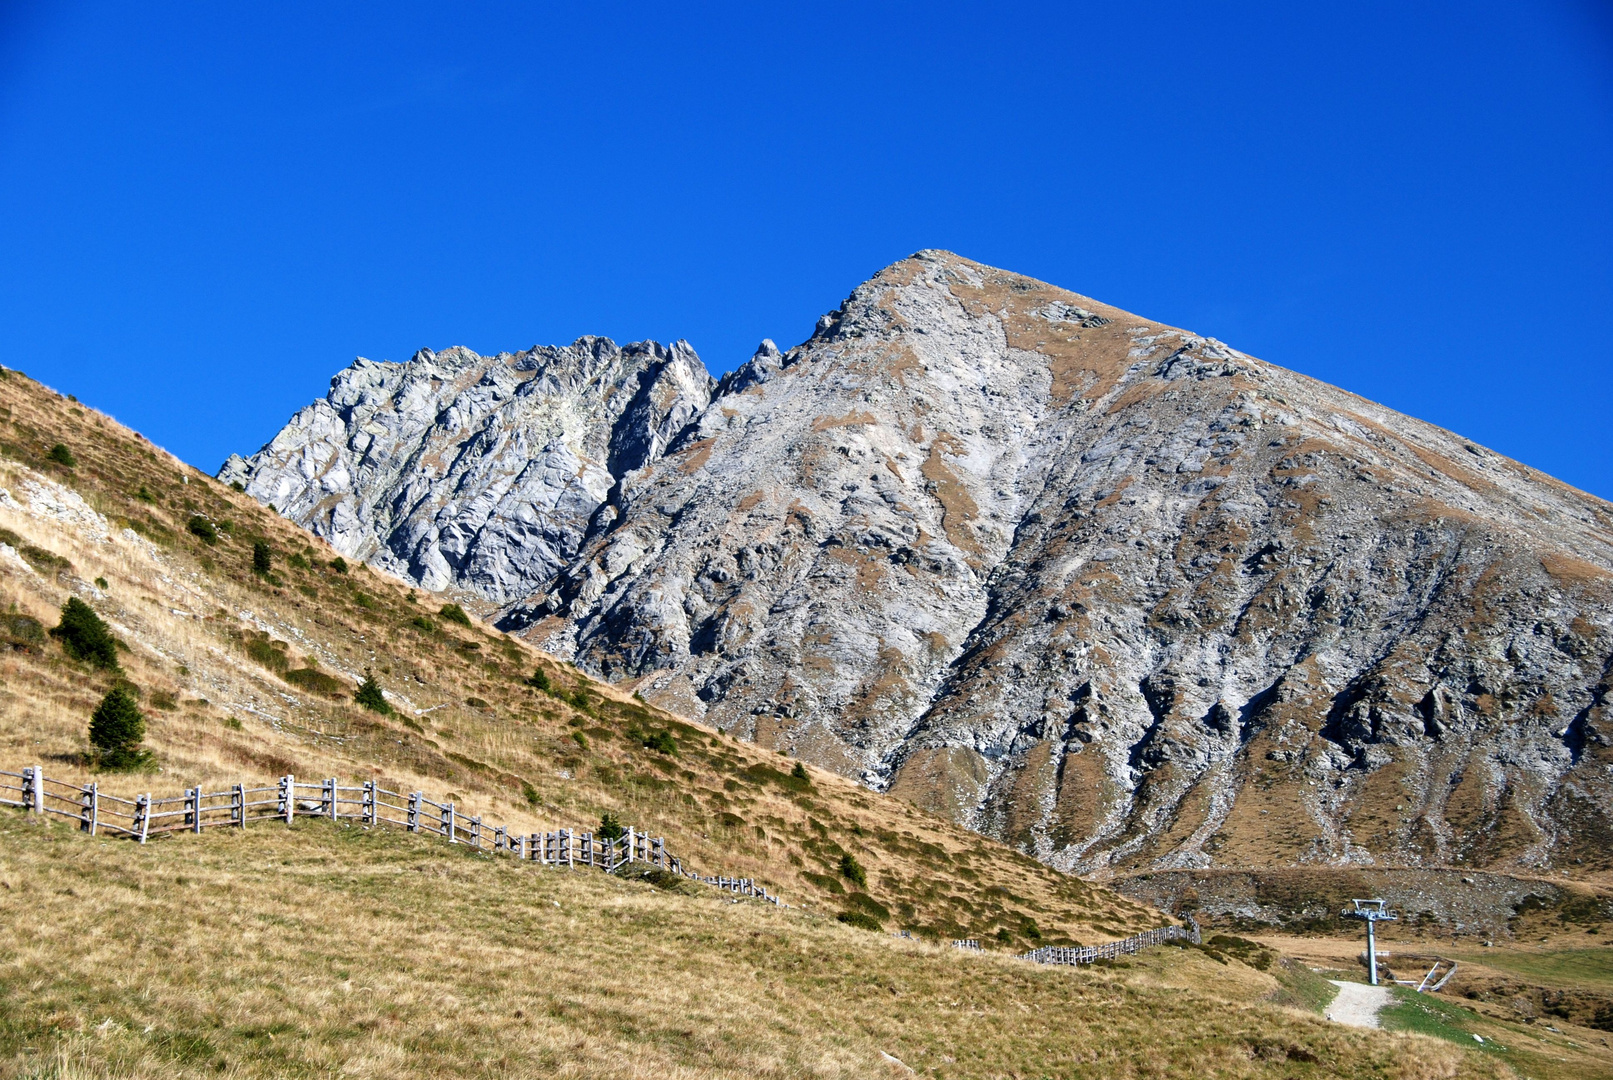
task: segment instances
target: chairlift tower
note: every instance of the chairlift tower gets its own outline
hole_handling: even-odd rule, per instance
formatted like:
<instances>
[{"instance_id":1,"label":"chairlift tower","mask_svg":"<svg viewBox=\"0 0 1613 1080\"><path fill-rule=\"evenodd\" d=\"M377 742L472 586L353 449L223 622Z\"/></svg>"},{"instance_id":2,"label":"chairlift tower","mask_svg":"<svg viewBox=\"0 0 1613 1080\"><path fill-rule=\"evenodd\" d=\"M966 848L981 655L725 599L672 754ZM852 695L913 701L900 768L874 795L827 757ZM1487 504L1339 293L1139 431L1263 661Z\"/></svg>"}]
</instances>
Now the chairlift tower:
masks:
<instances>
[{"instance_id":1,"label":"chairlift tower","mask_svg":"<svg viewBox=\"0 0 1613 1080\"><path fill-rule=\"evenodd\" d=\"M1341 912L1342 917L1362 920L1367 924L1367 948L1370 985L1378 986L1378 979L1375 940L1375 926L1378 921L1394 921L1398 919L1398 914L1387 909L1385 900L1379 899L1351 899L1352 907Z\"/></svg>"}]
</instances>

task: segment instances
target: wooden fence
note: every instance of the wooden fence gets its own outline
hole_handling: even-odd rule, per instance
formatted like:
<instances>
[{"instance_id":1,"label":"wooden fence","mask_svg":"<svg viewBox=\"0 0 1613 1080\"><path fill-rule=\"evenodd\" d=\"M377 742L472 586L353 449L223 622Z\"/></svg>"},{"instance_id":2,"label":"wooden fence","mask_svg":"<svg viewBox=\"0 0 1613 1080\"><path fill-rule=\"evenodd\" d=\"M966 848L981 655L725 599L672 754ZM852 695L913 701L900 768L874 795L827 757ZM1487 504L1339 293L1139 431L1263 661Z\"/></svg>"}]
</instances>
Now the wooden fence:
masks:
<instances>
[{"instance_id":1,"label":"wooden fence","mask_svg":"<svg viewBox=\"0 0 1613 1080\"><path fill-rule=\"evenodd\" d=\"M1201 943L1201 932L1196 920L1189 919L1190 927L1170 926L1147 931L1122 940L1091 946L1061 947L1043 947L1021 955L1025 959L1044 964L1081 965L1115 958L1174 940L1187 940L1195 944Z\"/></svg>"},{"instance_id":2,"label":"wooden fence","mask_svg":"<svg viewBox=\"0 0 1613 1080\"><path fill-rule=\"evenodd\" d=\"M129 799L101 791L98 783L75 785L46 777L41 766L30 766L17 773L0 771L0 806L18 807L43 816L54 815L77 821L84 832L130 837L144 844L151 836L177 832L200 833L209 828L244 828L250 823L280 821L290 825L297 816L355 821L365 826L390 825L443 838L449 842L553 866L584 867L614 872L639 864L785 907L754 879L698 875L667 851L664 841L628 825L619 837L608 838L589 831L567 829L525 834L486 824L479 815L465 816L453 802L435 802L420 792L404 794L386 789L371 781L347 787L334 778L316 782L298 781L288 774L271 786L253 787L237 784L223 791L208 792L199 787L186 788L182 795L158 797L148 793Z\"/></svg>"}]
</instances>

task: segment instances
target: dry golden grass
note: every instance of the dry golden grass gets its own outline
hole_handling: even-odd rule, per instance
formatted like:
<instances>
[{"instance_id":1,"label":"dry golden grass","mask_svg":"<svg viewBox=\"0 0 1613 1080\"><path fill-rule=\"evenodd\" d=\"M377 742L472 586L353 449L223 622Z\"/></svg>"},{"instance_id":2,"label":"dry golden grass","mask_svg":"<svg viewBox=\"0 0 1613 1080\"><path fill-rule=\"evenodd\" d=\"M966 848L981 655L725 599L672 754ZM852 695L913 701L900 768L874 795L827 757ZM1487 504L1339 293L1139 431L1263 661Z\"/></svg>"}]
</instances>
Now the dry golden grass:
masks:
<instances>
[{"instance_id":1,"label":"dry golden grass","mask_svg":"<svg viewBox=\"0 0 1613 1080\"><path fill-rule=\"evenodd\" d=\"M912 1075L943 1077L1438 1077L1507 1075L1499 1064L1428 1039L1340 1029L1311 1015L1262 1003L1276 981L1234 960L1220 965L1196 950L1162 949L1108 970L1048 968L854 930L817 915L728 899L691 885L687 896L584 871L566 872L477 855L408 835L312 822L168 839L145 846L100 839L7 810L0 824L0 1074L42 1076L153 1076L848 1077Z\"/></svg>"}]
</instances>

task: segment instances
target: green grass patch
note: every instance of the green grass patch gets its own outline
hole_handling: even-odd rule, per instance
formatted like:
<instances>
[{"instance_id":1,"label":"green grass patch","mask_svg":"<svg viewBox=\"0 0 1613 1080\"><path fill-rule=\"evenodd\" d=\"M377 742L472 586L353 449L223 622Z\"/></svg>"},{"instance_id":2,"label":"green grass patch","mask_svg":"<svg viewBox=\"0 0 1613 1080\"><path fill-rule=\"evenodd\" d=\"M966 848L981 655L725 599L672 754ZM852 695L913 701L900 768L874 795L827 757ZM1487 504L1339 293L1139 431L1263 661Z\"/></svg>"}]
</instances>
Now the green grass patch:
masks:
<instances>
[{"instance_id":1,"label":"green grass patch","mask_svg":"<svg viewBox=\"0 0 1613 1080\"><path fill-rule=\"evenodd\" d=\"M1321 1014L1337 995L1338 989L1333 983L1304 964L1290 959L1284 959L1270 972L1281 985L1270 999L1273 1003Z\"/></svg>"},{"instance_id":2,"label":"green grass patch","mask_svg":"<svg viewBox=\"0 0 1613 1080\"><path fill-rule=\"evenodd\" d=\"M1419 994L1408 988L1390 987L1391 1005L1379 1012L1380 1025L1387 1030L1411 1032L1449 1041L1465 1047L1506 1058L1510 1051L1508 1047L1487 1036L1474 1037L1481 1025L1493 1030L1493 1023L1487 1023L1473 1011L1431 994Z\"/></svg>"}]
</instances>

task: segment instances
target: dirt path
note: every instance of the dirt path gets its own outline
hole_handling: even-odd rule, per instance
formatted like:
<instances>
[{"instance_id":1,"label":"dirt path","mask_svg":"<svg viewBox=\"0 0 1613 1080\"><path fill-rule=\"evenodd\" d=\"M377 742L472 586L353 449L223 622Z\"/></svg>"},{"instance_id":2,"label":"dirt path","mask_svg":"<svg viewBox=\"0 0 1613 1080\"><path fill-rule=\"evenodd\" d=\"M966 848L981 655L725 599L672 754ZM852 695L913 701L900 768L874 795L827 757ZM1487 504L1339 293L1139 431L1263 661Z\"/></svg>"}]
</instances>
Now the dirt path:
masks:
<instances>
[{"instance_id":1,"label":"dirt path","mask_svg":"<svg viewBox=\"0 0 1613 1080\"><path fill-rule=\"evenodd\" d=\"M1326 1018L1346 1025L1369 1028L1379 1028L1378 1012L1390 1003L1388 988L1383 986L1375 987L1363 984L1329 979L1338 989L1338 994L1325 1011Z\"/></svg>"}]
</instances>

